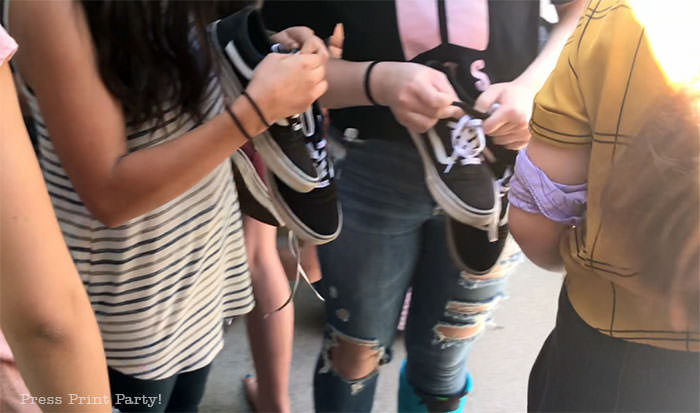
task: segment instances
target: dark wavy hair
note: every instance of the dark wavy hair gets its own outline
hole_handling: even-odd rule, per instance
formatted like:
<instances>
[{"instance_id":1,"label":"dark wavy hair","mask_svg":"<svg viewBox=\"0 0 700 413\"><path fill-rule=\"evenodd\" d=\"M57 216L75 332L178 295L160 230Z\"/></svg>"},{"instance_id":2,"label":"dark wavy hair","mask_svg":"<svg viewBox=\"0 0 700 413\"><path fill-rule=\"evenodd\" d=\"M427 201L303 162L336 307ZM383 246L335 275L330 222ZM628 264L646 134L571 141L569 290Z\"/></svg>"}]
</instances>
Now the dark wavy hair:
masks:
<instances>
[{"instance_id":1,"label":"dark wavy hair","mask_svg":"<svg viewBox=\"0 0 700 413\"><path fill-rule=\"evenodd\" d=\"M102 80L110 92L120 101L127 120L132 125L138 125L148 121L155 121L157 127L165 123L164 115L169 111L190 115L198 121L202 121L203 115L200 105L210 78L212 63L206 27L208 23L232 13L254 2L244 1L196 0L192 1L169 0L81 0L95 46L98 66Z\"/></svg>"}]
</instances>

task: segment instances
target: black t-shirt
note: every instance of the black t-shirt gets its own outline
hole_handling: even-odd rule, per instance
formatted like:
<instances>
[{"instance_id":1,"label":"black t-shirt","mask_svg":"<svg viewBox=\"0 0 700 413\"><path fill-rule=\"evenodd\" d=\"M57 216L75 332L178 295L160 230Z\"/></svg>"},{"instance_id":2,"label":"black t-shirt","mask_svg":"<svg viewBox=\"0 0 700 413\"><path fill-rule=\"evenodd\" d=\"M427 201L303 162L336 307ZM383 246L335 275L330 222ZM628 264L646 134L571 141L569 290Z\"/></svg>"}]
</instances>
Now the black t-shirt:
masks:
<instances>
[{"instance_id":1,"label":"black t-shirt","mask_svg":"<svg viewBox=\"0 0 700 413\"><path fill-rule=\"evenodd\" d=\"M434 60L453 63L458 79L472 101L490 84L512 80L522 73L537 55L540 0L317 0L309 1L265 0L263 12L267 26L275 31L298 25L311 27L322 39L329 37L337 23L343 23L345 34L342 59L353 61L383 60L388 61L419 61ZM396 122L389 109L380 107L355 107L331 111L331 121L340 131L351 127L360 130L360 138L404 139L408 137L406 130ZM554 0L553 3L565 3L571 0Z\"/></svg>"}]
</instances>

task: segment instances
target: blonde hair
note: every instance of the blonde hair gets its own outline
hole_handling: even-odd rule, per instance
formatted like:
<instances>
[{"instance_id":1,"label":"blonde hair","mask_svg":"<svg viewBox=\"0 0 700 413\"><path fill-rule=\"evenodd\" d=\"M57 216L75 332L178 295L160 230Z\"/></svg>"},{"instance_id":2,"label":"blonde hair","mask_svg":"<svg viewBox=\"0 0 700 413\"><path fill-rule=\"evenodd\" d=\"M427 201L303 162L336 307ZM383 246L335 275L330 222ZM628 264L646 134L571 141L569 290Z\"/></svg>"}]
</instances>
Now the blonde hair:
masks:
<instances>
[{"instance_id":1,"label":"blonde hair","mask_svg":"<svg viewBox=\"0 0 700 413\"><path fill-rule=\"evenodd\" d=\"M606 222L615 227L620 243L629 248L638 261L640 281L647 287L668 297L669 304L682 302L690 321L698 321L700 288L700 121L697 92L682 91L658 101L640 132L614 165L604 193L603 211Z\"/></svg>"}]
</instances>

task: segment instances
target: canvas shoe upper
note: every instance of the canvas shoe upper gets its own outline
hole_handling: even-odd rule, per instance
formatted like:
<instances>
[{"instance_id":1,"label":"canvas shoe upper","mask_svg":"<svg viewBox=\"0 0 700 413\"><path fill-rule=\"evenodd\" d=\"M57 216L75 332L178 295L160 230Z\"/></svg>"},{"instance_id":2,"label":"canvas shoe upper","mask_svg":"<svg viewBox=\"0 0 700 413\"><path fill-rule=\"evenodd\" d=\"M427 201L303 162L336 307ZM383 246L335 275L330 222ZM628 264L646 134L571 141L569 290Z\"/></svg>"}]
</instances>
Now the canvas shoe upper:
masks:
<instances>
[{"instance_id":1,"label":"canvas shoe upper","mask_svg":"<svg viewBox=\"0 0 700 413\"><path fill-rule=\"evenodd\" d=\"M216 59L218 63L220 82L225 95L232 100L238 97L247 86L256 67L272 49L273 45L262 22L259 11L252 7L246 7L238 12L211 24L209 30ZM314 164L306 149L306 141L302 129L301 115L296 115L272 124L270 128L252 139L254 145L268 168L286 184L298 192L308 192L315 188L319 180Z\"/></svg>"},{"instance_id":2,"label":"canvas shoe upper","mask_svg":"<svg viewBox=\"0 0 700 413\"><path fill-rule=\"evenodd\" d=\"M304 119L308 153L314 161L320 180L315 189L307 193L300 193L295 191L280 180L268 174L272 199L276 209L287 226L300 240L315 244L323 244L331 241L339 235L342 225L342 215L336 194L335 172L326 147L327 141L323 127L323 117L317 104L313 104L313 111L307 113Z\"/></svg>"}]
</instances>

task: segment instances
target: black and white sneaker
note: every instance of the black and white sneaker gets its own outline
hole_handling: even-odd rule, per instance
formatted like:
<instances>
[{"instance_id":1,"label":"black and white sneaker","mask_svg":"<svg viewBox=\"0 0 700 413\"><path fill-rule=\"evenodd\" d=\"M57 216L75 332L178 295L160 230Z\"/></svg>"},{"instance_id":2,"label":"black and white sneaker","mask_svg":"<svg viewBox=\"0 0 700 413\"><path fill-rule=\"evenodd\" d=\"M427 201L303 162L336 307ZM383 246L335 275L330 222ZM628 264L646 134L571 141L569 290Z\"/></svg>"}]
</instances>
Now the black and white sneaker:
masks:
<instances>
[{"instance_id":1,"label":"black and white sneaker","mask_svg":"<svg viewBox=\"0 0 700 413\"><path fill-rule=\"evenodd\" d=\"M232 155L231 160L240 208L242 213L269 225L276 226L284 225L273 205L270 192L264 180L264 166L258 158L259 154L253 149L251 144L249 143L240 148ZM257 168L262 167L262 171Z\"/></svg>"},{"instance_id":2,"label":"black and white sneaker","mask_svg":"<svg viewBox=\"0 0 700 413\"><path fill-rule=\"evenodd\" d=\"M259 11L252 7L246 7L238 12L211 24L209 30L215 57L219 71L220 81L224 94L231 99L238 97L247 86L255 68L271 50L273 45L262 22ZM305 146L306 142L302 129L301 114L275 123L268 130L253 138L253 143L268 168L287 185L298 192L308 192L314 189L319 180L314 164L310 158Z\"/></svg>"},{"instance_id":3,"label":"black and white sneaker","mask_svg":"<svg viewBox=\"0 0 700 413\"><path fill-rule=\"evenodd\" d=\"M315 166L321 179L313 191L306 193L299 193L268 172L267 178L274 206L287 227L301 240L318 245L332 241L339 235L342 225L342 214L336 193L335 173L332 162L326 149L327 141L323 127L323 117L317 104L313 104L313 116L306 116L304 129L307 136L307 149L314 161Z\"/></svg>"},{"instance_id":4,"label":"black and white sneaker","mask_svg":"<svg viewBox=\"0 0 700 413\"><path fill-rule=\"evenodd\" d=\"M491 226L499 212L493 173L485 163L482 154L486 144L480 120L465 116L458 120L442 120L424 134L409 133L422 159L427 187L433 198L448 216L462 223L479 228Z\"/></svg>"},{"instance_id":5,"label":"black and white sneaker","mask_svg":"<svg viewBox=\"0 0 700 413\"><path fill-rule=\"evenodd\" d=\"M489 228L482 229L463 224L449 217L446 218L447 232L447 241L452 258L459 269L472 274L481 275L489 273L499 260L505 247L509 232L508 221L508 211L507 188L501 186L499 204L501 210L497 226L497 237L494 241Z\"/></svg>"}]
</instances>

